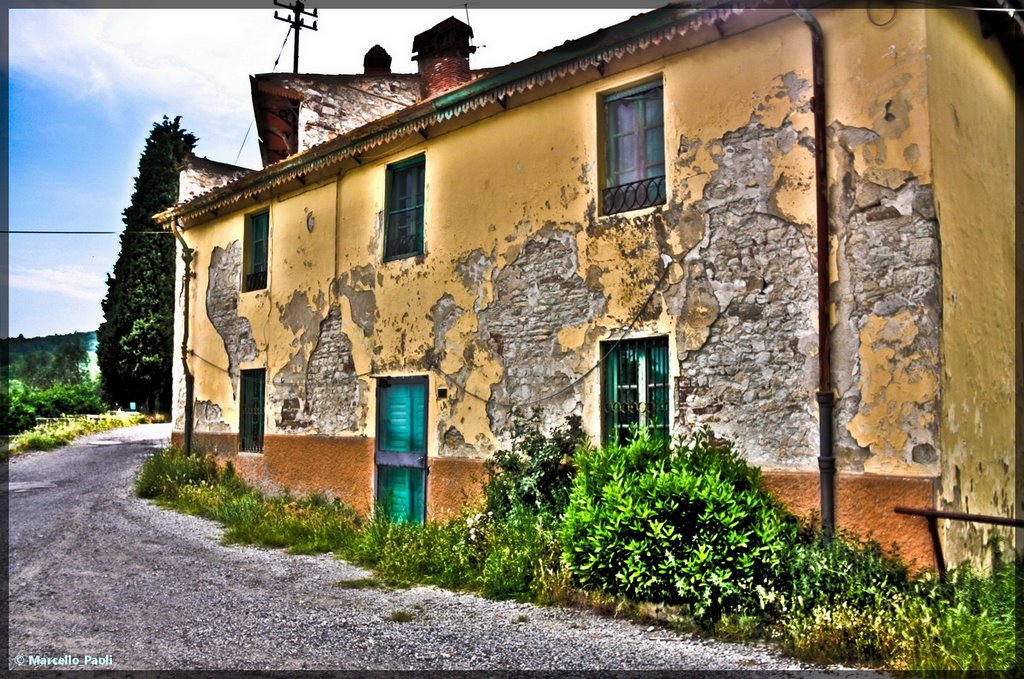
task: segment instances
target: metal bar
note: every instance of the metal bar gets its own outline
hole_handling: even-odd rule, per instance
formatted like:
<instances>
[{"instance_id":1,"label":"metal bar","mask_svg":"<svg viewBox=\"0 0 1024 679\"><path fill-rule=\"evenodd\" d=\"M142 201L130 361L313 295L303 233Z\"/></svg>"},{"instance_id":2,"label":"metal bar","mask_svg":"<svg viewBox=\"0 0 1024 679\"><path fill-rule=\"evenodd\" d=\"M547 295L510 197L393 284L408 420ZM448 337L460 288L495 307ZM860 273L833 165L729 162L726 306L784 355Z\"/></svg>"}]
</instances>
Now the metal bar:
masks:
<instances>
[{"instance_id":1,"label":"metal bar","mask_svg":"<svg viewBox=\"0 0 1024 679\"><path fill-rule=\"evenodd\" d=\"M978 522L996 525L1019 527L1024 527L1024 520L1020 519L938 510L913 508L904 506L896 506L894 509L895 513L921 516L925 517Z\"/></svg>"}]
</instances>

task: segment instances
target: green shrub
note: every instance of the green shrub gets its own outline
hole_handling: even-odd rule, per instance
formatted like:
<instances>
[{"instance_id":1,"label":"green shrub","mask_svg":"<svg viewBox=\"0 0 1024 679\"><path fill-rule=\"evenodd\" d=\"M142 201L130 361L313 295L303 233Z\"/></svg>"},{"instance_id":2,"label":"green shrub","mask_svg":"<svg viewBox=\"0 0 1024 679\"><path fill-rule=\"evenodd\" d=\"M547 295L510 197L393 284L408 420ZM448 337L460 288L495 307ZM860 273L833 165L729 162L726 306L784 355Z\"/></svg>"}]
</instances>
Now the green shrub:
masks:
<instances>
[{"instance_id":1,"label":"green shrub","mask_svg":"<svg viewBox=\"0 0 1024 679\"><path fill-rule=\"evenodd\" d=\"M12 435L28 430L34 426L36 418L35 406L25 398L25 391L17 389L11 389L7 391L0 391L0 434Z\"/></svg>"},{"instance_id":2,"label":"green shrub","mask_svg":"<svg viewBox=\"0 0 1024 679\"><path fill-rule=\"evenodd\" d=\"M98 394L96 384L90 380L73 384L57 384L45 389L34 392L29 392L29 397L34 406L37 417L55 418L67 415L100 414L107 408Z\"/></svg>"},{"instance_id":3,"label":"green shrub","mask_svg":"<svg viewBox=\"0 0 1024 679\"><path fill-rule=\"evenodd\" d=\"M563 538L565 560L579 584L636 599L689 605L698 621L713 622L724 613L758 611L762 608L755 587L773 589L780 578L795 528L774 500L762 488L758 471L747 466L728 444L714 444L704 428L672 446L642 429L627 446L613 444L577 452L578 468L564 521Z\"/></svg>"},{"instance_id":4,"label":"green shrub","mask_svg":"<svg viewBox=\"0 0 1024 679\"><path fill-rule=\"evenodd\" d=\"M140 469L134 484L135 492L139 497L153 499L158 498L168 502L176 500L180 491L184 488L199 485L204 482L208 484L215 484L220 476L215 457L211 455L186 455L178 448L172 447L157 452L146 460Z\"/></svg>"},{"instance_id":5,"label":"green shrub","mask_svg":"<svg viewBox=\"0 0 1024 679\"><path fill-rule=\"evenodd\" d=\"M571 415L547 436L541 431L539 414L535 409L529 417L514 415L511 449L497 451L484 465L486 476L483 490L487 509L499 521L520 508L561 517L567 503L573 475L571 460L576 450L588 442L579 415Z\"/></svg>"}]
</instances>

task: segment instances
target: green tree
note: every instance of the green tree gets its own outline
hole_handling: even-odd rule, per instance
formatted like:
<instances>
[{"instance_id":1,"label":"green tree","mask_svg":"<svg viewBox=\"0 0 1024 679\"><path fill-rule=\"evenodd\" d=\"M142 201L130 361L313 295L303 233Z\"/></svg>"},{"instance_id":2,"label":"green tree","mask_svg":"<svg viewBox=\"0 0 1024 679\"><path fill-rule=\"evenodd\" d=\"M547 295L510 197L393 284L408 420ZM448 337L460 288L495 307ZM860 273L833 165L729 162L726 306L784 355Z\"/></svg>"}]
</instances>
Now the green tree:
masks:
<instances>
[{"instance_id":1,"label":"green tree","mask_svg":"<svg viewBox=\"0 0 1024 679\"><path fill-rule=\"evenodd\" d=\"M178 195L178 168L185 157L195 146L197 138L180 127L180 116L171 121L165 116L162 122L154 124L141 157L130 206L123 211L124 230L121 235L119 256L107 280L108 290L102 305L104 320L99 329L97 355L105 395L110 402L123 407L134 401L149 411L166 409L170 405L174 300L175 243L170 233L163 233L151 217L177 202Z\"/></svg>"}]
</instances>

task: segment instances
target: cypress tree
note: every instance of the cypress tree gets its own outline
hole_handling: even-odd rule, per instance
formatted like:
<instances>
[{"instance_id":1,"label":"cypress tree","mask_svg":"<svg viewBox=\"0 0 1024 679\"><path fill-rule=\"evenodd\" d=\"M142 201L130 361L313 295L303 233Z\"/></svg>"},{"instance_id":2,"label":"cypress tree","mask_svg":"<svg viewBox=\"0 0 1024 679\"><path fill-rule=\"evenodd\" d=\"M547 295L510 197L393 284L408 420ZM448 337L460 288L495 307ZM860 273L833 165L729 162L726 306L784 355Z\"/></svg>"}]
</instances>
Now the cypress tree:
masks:
<instances>
[{"instance_id":1,"label":"cypress tree","mask_svg":"<svg viewBox=\"0 0 1024 679\"><path fill-rule=\"evenodd\" d=\"M133 402L149 412L169 409L172 383L175 247L173 236L161 230L151 217L178 201L179 165L197 143L197 138L180 127L180 115L172 121L165 116L162 122L154 124L140 159L130 204L123 212L124 229L120 238L120 250L112 274L107 277L107 293L102 305L104 320L98 331L97 357L105 396L110 403L123 407Z\"/></svg>"}]
</instances>

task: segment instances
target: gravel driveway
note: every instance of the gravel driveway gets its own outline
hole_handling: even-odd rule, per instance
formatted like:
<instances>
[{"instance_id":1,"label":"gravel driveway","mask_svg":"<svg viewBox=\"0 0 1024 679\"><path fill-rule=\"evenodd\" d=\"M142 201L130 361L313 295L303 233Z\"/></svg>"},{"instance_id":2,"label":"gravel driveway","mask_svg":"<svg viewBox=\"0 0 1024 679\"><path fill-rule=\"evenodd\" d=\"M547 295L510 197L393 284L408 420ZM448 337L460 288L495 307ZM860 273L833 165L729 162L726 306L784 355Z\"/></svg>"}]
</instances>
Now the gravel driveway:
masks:
<instances>
[{"instance_id":1,"label":"gravel driveway","mask_svg":"<svg viewBox=\"0 0 1024 679\"><path fill-rule=\"evenodd\" d=\"M493 601L431 588L388 591L339 587L338 582L368 577L370 573L328 556L290 556L279 550L219 545L220 529L212 522L160 509L131 495L132 477L145 456L168 441L170 425L148 425L92 435L60 451L29 453L10 462L10 626L9 667L29 669L50 658L70 663L58 669L97 667L116 670L163 669L308 669L357 670L528 669L591 670L630 669L697 670L719 669L800 670L817 669L783 657L764 647L715 642L578 611ZM391 620L397 610L412 615L406 623Z\"/></svg>"}]
</instances>

